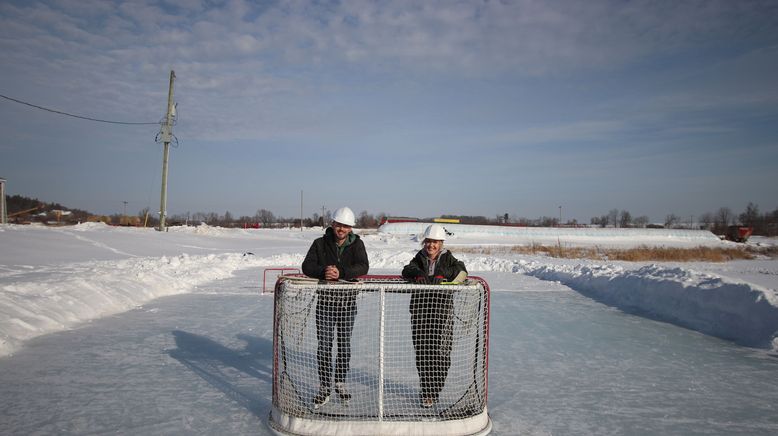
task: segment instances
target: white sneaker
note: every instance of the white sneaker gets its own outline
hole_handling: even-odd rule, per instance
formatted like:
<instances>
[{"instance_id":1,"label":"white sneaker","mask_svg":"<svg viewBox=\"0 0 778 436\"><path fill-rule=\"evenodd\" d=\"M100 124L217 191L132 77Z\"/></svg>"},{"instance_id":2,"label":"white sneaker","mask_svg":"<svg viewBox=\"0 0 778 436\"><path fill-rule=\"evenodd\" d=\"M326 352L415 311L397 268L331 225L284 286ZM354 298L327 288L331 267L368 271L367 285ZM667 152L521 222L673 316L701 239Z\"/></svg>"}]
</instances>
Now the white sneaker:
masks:
<instances>
[{"instance_id":1,"label":"white sneaker","mask_svg":"<svg viewBox=\"0 0 778 436\"><path fill-rule=\"evenodd\" d=\"M330 398L330 394L322 391L321 391L314 397L313 401L314 409L318 409L324 405L328 402Z\"/></svg>"}]
</instances>

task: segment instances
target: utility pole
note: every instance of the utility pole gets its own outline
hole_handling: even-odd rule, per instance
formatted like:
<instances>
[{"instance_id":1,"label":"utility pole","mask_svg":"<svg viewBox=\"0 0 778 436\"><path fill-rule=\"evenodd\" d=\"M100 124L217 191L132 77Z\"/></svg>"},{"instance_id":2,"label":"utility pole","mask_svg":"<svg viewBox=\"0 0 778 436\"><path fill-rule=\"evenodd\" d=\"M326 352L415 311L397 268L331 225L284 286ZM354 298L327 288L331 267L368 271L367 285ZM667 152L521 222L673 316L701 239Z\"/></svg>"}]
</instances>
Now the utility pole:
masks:
<instances>
[{"instance_id":1,"label":"utility pole","mask_svg":"<svg viewBox=\"0 0 778 436\"><path fill-rule=\"evenodd\" d=\"M128 202L126 201L121 202L124 204L124 210L123 215L125 216L127 215L126 210Z\"/></svg>"},{"instance_id":2,"label":"utility pole","mask_svg":"<svg viewBox=\"0 0 778 436\"><path fill-rule=\"evenodd\" d=\"M325 207L323 204L322 209L321 219L322 223L322 227L325 227Z\"/></svg>"},{"instance_id":3,"label":"utility pole","mask_svg":"<svg viewBox=\"0 0 778 436\"><path fill-rule=\"evenodd\" d=\"M6 179L0 177L0 224L7 224L7 207L6 200L5 185Z\"/></svg>"},{"instance_id":4,"label":"utility pole","mask_svg":"<svg viewBox=\"0 0 778 436\"><path fill-rule=\"evenodd\" d=\"M300 223L301 233L303 230L303 190L301 190L301 194L300 219Z\"/></svg>"},{"instance_id":5,"label":"utility pole","mask_svg":"<svg viewBox=\"0 0 778 436\"><path fill-rule=\"evenodd\" d=\"M562 224L562 207L560 204L559 209L559 225L561 228Z\"/></svg>"},{"instance_id":6,"label":"utility pole","mask_svg":"<svg viewBox=\"0 0 778 436\"><path fill-rule=\"evenodd\" d=\"M160 218L158 231L166 231L166 214L167 192L167 179L168 171L169 149L172 136L172 128L174 108L173 99L173 94L175 75L174 71L170 70L169 89L167 108L165 123L162 125L161 134L163 145L163 159L162 180L160 204Z\"/></svg>"}]
</instances>

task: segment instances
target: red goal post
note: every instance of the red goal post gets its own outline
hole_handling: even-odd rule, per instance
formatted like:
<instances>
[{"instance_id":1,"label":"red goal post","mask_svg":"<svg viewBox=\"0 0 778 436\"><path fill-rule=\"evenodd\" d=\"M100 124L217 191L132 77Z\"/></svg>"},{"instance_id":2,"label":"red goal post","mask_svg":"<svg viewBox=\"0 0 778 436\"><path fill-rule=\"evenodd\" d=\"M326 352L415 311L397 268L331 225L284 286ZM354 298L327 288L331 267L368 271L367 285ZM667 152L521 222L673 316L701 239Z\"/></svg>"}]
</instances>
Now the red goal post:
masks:
<instances>
[{"instance_id":1,"label":"red goal post","mask_svg":"<svg viewBox=\"0 0 778 436\"><path fill-rule=\"evenodd\" d=\"M278 282L278 277L282 276L287 272L292 272L296 273L295 276L300 276L300 272L299 268L291 267L276 267L274 268L265 268L263 272L262 289L262 294L265 294L267 291L267 273L270 271L276 271L279 273L275 277ZM292 277L292 275L289 276Z\"/></svg>"},{"instance_id":2,"label":"red goal post","mask_svg":"<svg viewBox=\"0 0 778 436\"><path fill-rule=\"evenodd\" d=\"M433 285L409 283L398 276L365 275L353 282L326 282L295 275L279 277L274 291L273 372L273 396L269 424L278 433L300 435L367 435L371 434L460 435L482 435L491 432L491 422L487 410L489 320L489 285L480 277L469 277L465 283ZM319 406L313 399L321 392L329 395L329 400ZM340 380L350 395L345 396L333 386ZM331 346L326 337L327 325L331 330ZM337 338L341 333L348 340L339 342Z\"/></svg>"}]
</instances>

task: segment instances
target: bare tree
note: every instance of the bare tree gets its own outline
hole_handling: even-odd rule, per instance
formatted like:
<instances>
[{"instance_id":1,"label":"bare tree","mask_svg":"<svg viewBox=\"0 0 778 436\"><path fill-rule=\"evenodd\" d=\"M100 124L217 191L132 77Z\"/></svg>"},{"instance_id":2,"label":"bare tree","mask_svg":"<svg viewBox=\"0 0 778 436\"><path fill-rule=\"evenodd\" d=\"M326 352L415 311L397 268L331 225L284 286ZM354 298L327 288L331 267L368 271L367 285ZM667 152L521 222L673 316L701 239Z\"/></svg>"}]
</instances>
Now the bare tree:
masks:
<instances>
[{"instance_id":1,"label":"bare tree","mask_svg":"<svg viewBox=\"0 0 778 436\"><path fill-rule=\"evenodd\" d=\"M378 226L378 222L373 215L368 213L368 212L363 210L360 214L356 224L360 228L374 228Z\"/></svg>"},{"instance_id":2,"label":"bare tree","mask_svg":"<svg viewBox=\"0 0 778 436\"><path fill-rule=\"evenodd\" d=\"M272 212L268 210L264 209L258 209L254 215L254 219L262 224L262 227L269 227L275 222L276 218Z\"/></svg>"},{"instance_id":3,"label":"bare tree","mask_svg":"<svg viewBox=\"0 0 778 436\"><path fill-rule=\"evenodd\" d=\"M539 226L544 227L554 227L558 225L558 218L554 217L551 217L543 216L538 219L538 222Z\"/></svg>"},{"instance_id":4,"label":"bare tree","mask_svg":"<svg viewBox=\"0 0 778 436\"><path fill-rule=\"evenodd\" d=\"M608 223L613 225L614 227L618 227L618 216L619 212L618 209L613 209L609 211L608 216Z\"/></svg>"},{"instance_id":5,"label":"bare tree","mask_svg":"<svg viewBox=\"0 0 778 436\"><path fill-rule=\"evenodd\" d=\"M138 216L141 220L141 225L145 224L149 226L149 222L154 221L154 217L149 213L150 211L149 207L145 207L138 212Z\"/></svg>"},{"instance_id":6,"label":"bare tree","mask_svg":"<svg viewBox=\"0 0 778 436\"><path fill-rule=\"evenodd\" d=\"M590 224L598 226L602 228L607 227L609 218L608 215L603 215L599 217L592 217L590 220Z\"/></svg>"},{"instance_id":7,"label":"bare tree","mask_svg":"<svg viewBox=\"0 0 778 436\"><path fill-rule=\"evenodd\" d=\"M619 222L619 227L628 228L626 227L631 227L632 221L631 213L625 210L620 211Z\"/></svg>"},{"instance_id":8,"label":"bare tree","mask_svg":"<svg viewBox=\"0 0 778 436\"><path fill-rule=\"evenodd\" d=\"M643 216L636 217L632 222L635 227L644 228L649 224L650 220L648 216L643 215Z\"/></svg>"},{"instance_id":9,"label":"bare tree","mask_svg":"<svg viewBox=\"0 0 778 436\"><path fill-rule=\"evenodd\" d=\"M192 221L199 224L199 223L203 223L207 222L207 215L203 212L195 212L192 216Z\"/></svg>"},{"instance_id":10,"label":"bare tree","mask_svg":"<svg viewBox=\"0 0 778 436\"><path fill-rule=\"evenodd\" d=\"M226 211L223 217L222 218L220 225L224 227L230 227L233 223L234 219L232 215L229 211Z\"/></svg>"},{"instance_id":11,"label":"bare tree","mask_svg":"<svg viewBox=\"0 0 778 436\"><path fill-rule=\"evenodd\" d=\"M672 213L667 215L665 219L664 226L667 228L673 228L678 225L679 222L680 224L680 217Z\"/></svg>"},{"instance_id":12,"label":"bare tree","mask_svg":"<svg viewBox=\"0 0 778 436\"><path fill-rule=\"evenodd\" d=\"M778 209L771 212L764 215L765 227L765 236L776 236L778 233Z\"/></svg>"},{"instance_id":13,"label":"bare tree","mask_svg":"<svg viewBox=\"0 0 778 436\"><path fill-rule=\"evenodd\" d=\"M727 228L734 220L734 216L730 208L725 207L721 207L716 213L715 218L714 229L715 233L719 234L723 234L726 232Z\"/></svg>"},{"instance_id":14,"label":"bare tree","mask_svg":"<svg viewBox=\"0 0 778 436\"><path fill-rule=\"evenodd\" d=\"M749 202L747 206L746 211L740 214L739 219L743 225L756 228L759 224L760 218L759 210L758 206L751 202Z\"/></svg>"},{"instance_id":15,"label":"bare tree","mask_svg":"<svg viewBox=\"0 0 778 436\"><path fill-rule=\"evenodd\" d=\"M714 218L713 214L709 212L706 212L699 216L699 222L702 228L707 229L711 229L714 222Z\"/></svg>"}]
</instances>

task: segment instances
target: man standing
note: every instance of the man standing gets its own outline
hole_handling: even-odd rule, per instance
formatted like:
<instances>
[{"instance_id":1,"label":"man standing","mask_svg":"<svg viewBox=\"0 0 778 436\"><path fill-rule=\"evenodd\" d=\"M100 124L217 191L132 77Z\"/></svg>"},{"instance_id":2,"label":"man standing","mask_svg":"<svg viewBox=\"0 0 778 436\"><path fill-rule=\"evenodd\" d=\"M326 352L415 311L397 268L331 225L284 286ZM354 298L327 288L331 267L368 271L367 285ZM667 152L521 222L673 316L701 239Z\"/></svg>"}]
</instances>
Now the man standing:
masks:
<instances>
[{"instance_id":1,"label":"man standing","mask_svg":"<svg viewBox=\"0 0 778 436\"><path fill-rule=\"evenodd\" d=\"M318 409L329 401L332 381L332 345L336 329L337 331L337 354L335 366L334 382L335 390L342 401L347 402L351 397L345 386L345 377L349 370L351 353L351 335L357 310L356 295L353 291L341 291L333 289L318 291L316 307L316 320L318 347L317 354L320 390L313 400L314 408ZM313 242L303 262L302 269L304 274L310 277L331 281L349 280L368 273L369 263L364 244L358 236L352 232L352 227L355 223L354 213L346 206L335 211L332 223L323 236Z\"/></svg>"}]
</instances>

